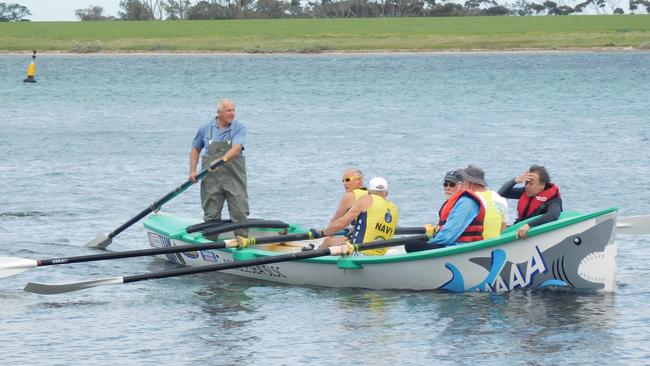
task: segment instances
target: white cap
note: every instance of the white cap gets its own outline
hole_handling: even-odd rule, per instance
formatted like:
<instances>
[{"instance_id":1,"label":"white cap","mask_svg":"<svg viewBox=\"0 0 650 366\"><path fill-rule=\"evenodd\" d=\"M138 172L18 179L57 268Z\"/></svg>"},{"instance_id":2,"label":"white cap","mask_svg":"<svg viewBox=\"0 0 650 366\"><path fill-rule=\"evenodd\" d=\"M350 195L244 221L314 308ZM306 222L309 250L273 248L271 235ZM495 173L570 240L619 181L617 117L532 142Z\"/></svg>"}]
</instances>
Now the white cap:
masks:
<instances>
[{"instance_id":1,"label":"white cap","mask_svg":"<svg viewBox=\"0 0 650 366\"><path fill-rule=\"evenodd\" d=\"M387 181L383 178L379 177L374 177L369 181L368 190L370 191L388 192L388 185Z\"/></svg>"}]
</instances>

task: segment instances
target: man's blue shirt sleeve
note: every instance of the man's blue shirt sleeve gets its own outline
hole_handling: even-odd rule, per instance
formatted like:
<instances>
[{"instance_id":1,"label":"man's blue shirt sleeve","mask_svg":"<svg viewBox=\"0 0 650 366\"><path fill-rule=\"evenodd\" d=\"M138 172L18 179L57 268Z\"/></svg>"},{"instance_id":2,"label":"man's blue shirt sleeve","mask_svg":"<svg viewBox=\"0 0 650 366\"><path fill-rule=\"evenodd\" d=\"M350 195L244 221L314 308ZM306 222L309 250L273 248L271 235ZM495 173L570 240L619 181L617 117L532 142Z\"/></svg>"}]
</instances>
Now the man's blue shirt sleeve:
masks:
<instances>
[{"instance_id":1,"label":"man's blue shirt sleeve","mask_svg":"<svg viewBox=\"0 0 650 366\"><path fill-rule=\"evenodd\" d=\"M201 126L198 130L192 142L192 147L202 150L205 146L206 126Z\"/></svg>"},{"instance_id":2,"label":"man's blue shirt sleeve","mask_svg":"<svg viewBox=\"0 0 650 366\"><path fill-rule=\"evenodd\" d=\"M441 231L439 231L429 243L433 244L450 245L454 244L465 230L476 217L479 212L479 206L475 201L468 197L463 196L458 199Z\"/></svg>"},{"instance_id":3,"label":"man's blue shirt sleeve","mask_svg":"<svg viewBox=\"0 0 650 366\"><path fill-rule=\"evenodd\" d=\"M245 125L241 124L242 123L237 123L236 129L233 129L232 134L232 145L241 144L243 148L245 141L247 131Z\"/></svg>"}]
</instances>

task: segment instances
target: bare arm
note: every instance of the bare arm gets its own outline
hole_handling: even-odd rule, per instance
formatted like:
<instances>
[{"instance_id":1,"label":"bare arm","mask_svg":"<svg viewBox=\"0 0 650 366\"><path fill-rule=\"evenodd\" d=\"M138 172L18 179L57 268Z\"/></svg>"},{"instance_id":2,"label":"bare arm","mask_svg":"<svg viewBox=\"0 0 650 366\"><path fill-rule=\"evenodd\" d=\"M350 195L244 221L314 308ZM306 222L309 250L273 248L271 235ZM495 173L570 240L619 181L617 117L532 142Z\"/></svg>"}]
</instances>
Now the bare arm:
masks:
<instances>
[{"instance_id":1,"label":"bare arm","mask_svg":"<svg viewBox=\"0 0 650 366\"><path fill-rule=\"evenodd\" d=\"M236 157L240 155L243 149L242 145L240 144L234 144L226 153L222 158L225 161L229 161Z\"/></svg>"},{"instance_id":2,"label":"bare arm","mask_svg":"<svg viewBox=\"0 0 650 366\"><path fill-rule=\"evenodd\" d=\"M198 148L192 147L190 152L189 163L189 179L195 182L197 181L196 174L196 170L197 164L199 159L200 151Z\"/></svg>"},{"instance_id":3,"label":"bare arm","mask_svg":"<svg viewBox=\"0 0 650 366\"><path fill-rule=\"evenodd\" d=\"M346 214L336 220L327 227L323 232L326 236L332 235L337 232L348 226L356 217L369 207L372 203L372 199L371 195L367 195L362 197L355 202L349 209Z\"/></svg>"},{"instance_id":4,"label":"bare arm","mask_svg":"<svg viewBox=\"0 0 650 366\"><path fill-rule=\"evenodd\" d=\"M355 200L354 193L350 192L346 192L341 199L335 213L331 219L329 223L330 225L339 218L343 216L349 209L353 204Z\"/></svg>"}]
</instances>

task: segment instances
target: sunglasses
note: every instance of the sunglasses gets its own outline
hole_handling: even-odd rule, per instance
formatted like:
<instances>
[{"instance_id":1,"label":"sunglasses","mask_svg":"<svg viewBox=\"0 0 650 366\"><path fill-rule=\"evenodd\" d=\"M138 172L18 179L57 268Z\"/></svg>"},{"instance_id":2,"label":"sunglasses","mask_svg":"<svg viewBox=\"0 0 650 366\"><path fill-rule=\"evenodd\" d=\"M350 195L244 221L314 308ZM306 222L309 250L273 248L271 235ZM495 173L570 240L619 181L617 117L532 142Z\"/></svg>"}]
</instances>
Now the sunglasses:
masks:
<instances>
[{"instance_id":1,"label":"sunglasses","mask_svg":"<svg viewBox=\"0 0 650 366\"><path fill-rule=\"evenodd\" d=\"M349 182L355 179L359 179L361 177L357 176L352 176L354 177L347 177L342 179L343 184L344 183Z\"/></svg>"},{"instance_id":2,"label":"sunglasses","mask_svg":"<svg viewBox=\"0 0 650 366\"><path fill-rule=\"evenodd\" d=\"M443 185L445 187L449 187L453 188L455 187L457 183L451 182L444 182Z\"/></svg>"}]
</instances>

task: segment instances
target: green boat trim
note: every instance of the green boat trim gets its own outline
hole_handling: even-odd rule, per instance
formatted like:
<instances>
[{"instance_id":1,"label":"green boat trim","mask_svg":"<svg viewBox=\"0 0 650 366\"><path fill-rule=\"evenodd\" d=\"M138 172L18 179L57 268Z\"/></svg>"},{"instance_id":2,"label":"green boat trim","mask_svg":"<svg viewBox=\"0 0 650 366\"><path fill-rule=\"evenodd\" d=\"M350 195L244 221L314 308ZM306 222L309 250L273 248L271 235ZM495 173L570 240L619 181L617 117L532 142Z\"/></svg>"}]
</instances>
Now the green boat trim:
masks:
<instances>
[{"instance_id":1,"label":"green boat trim","mask_svg":"<svg viewBox=\"0 0 650 366\"><path fill-rule=\"evenodd\" d=\"M374 264L412 261L453 255L497 246L516 241L515 233L517 229L534 218L532 218L512 226L503 232L501 236L494 238L477 242L443 248L436 250L385 256L322 257L304 260L304 262L328 264L337 264L338 268L351 269L363 268L363 264ZM195 224L197 220L164 215L152 215L144 223L145 228L173 239L177 239L189 244L202 244L210 242L202 237L200 233L187 234L184 229L190 225ZM584 214L569 211L563 212L557 221L531 228L528 232L528 237L532 237L597 217L616 212L619 208L608 208L594 213ZM238 251L234 255L237 260L249 259L269 256L271 252L266 250L251 248L244 249L220 249L232 252ZM289 234L307 232L304 228L291 224L288 230ZM274 231L274 229L258 229L262 231Z\"/></svg>"}]
</instances>

